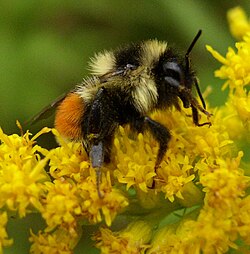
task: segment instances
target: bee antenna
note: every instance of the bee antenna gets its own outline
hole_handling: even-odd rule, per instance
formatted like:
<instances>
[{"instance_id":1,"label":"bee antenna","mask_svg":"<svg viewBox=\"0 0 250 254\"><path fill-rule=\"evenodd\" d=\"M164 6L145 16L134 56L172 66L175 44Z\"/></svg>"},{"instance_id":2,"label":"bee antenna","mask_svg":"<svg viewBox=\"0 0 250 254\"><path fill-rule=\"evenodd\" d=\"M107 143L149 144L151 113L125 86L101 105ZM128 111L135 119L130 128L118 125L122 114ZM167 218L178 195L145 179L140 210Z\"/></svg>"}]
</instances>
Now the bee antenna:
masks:
<instances>
[{"instance_id":1,"label":"bee antenna","mask_svg":"<svg viewBox=\"0 0 250 254\"><path fill-rule=\"evenodd\" d=\"M202 34L202 30L200 29L191 43L186 53L186 57L188 57L194 46L201 35Z\"/></svg>"},{"instance_id":2,"label":"bee antenna","mask_svg":"<svg viewBox=\"0 0 250 254\"><path fill-rule=\"evenodd\" d=\"M202 30L200 29L194 38L189 47L185 55L186 67L186 72L189 72L190 68L190 62L189 55L197 41L201 35L202 34ZM206 105L203 97L199 87L197 79L195 79L195 84L196 90L202 103L204 109L206 109Z\"/></svg>"},{"instance_id":3,"label":"bee antenna","mask_svg":"<svg viewBox=\"0 0 250 254\"><path fill-rule=\"evenodd\" d=\"M186 65L186 71L188 72L190 68L190 64L189 55L197 41L201 35L202 31L203 30L199 30L195 37L191 43L185 55Z\"/></svg>"}]
</instances>

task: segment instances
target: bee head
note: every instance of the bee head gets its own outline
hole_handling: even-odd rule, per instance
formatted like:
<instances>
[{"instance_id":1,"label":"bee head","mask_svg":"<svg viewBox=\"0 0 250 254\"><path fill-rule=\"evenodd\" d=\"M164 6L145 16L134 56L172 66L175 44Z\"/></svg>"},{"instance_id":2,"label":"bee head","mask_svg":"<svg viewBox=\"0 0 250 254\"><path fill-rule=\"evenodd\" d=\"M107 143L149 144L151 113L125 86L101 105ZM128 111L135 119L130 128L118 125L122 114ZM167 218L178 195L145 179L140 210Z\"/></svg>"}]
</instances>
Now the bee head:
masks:
<instances>
[{"instance_id":1,"label":"bee head","mask_svg":"<svg viewBox=\"0 0 250 254\"><path fill-rule=\"evenodd\" d=\"M204 110L206 107L205 102L202 96L201 92L199 88L197 79L195 74L191 67L190 60L189 56L191 51L201 34L201 30L200 29L192 42L189 47L186 53L183 61L176 57L172 56L162 63L162 69L164 77L164 81L170 86L172 87L172 91L181 99L185 108L189 108L193 100L192 91L193 84L194 84L202 103Z\"/></svg>"},{"instance_id":2,"label":"bee head","mask_svg":"<svg viewBox=\"0 0 250 254\"><path fill-rule=\"evenodd\" d=\"M185 68L176 58L172 58L166 62L164 62L162 67L163 71L164 79L164 83L166 83L166 85L171 87L171 89L172 93L176 94L182 101L183 102L183 106L186 108L190 107L190 103L188 98L186 95L187 93L191 93L192 85L194 82L195 76L193 72L192 72L189 67L189 72L185 72Z\"/></svg>"}]
</instances>

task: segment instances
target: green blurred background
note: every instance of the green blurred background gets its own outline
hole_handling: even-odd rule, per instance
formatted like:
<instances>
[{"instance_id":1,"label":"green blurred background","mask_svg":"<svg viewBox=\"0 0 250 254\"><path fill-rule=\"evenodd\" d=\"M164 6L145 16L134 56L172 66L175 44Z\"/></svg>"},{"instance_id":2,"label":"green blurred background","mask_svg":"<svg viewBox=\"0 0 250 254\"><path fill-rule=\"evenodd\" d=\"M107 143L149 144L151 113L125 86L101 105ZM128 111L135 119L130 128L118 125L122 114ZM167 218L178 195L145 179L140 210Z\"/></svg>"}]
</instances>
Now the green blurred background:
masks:
<instances>
[{"instance_id":1,"label":"green blurred background","mask_svg":"<svg viewBox=\"0 0 250 254\"><path fill-rule=\"evenodd\" d=\"M198 73L202 90L208 85L212 85L215 89L208 99L212 106L221 104L221 95L216 88L223 82L213 78L213 72L219 65L205 49L205 44L210 44L220 52L225 53L228 45L234 45L234 41L228 30L226 18L226 11L230 8L240 4L246 11L250 11L250 1L225 1L211 0L207 1L189 0L170 1L128 0L121 1L109 0L104 1L30 0L1 0L0 5L0 126L8 133L18 132L15 122L17 119L23 122L38 112L62 93L69 90L82 80L88 73L87 68L88 59L96 52L105 49L111 49L129 42L152 38L168 41L172 45L184 52L199 29L203 29L203 34L192 53L192 60ZM35 131L46 125L52 126L53 117L48 121L44 121L30 128Z\"/></svg>"},{"instance_id":2,"label":"green blurred background","mask_svg":"<svg viewBox=\"0 0 250 254\"><path fill-rule=\"evenodd\" d=\"M213 78L213 71L220 66L204 48L208 43L224 55L228 46L233 46L235 41L230 35L225 14L229 8L241 5L250 16L250 0L241 1L205 0L185 0L173 1L163 0L159 1L137 0L70 1L64 0L0 0L0 125L7 134L19 132L15 124L16 118L22 123L38 112L62 93L69 90L82 80L88 73L87 68L88 59L96 52L105 49L111 49L129 42L152 38L156 38L167 41L184 53L199 29L203 29L203 34L192 53L192 61L200 79L201 89L204 90L210 84L213 88L213 92L208 98L210 105L215 106L224 103L220 88L223 81ZM43 126L53 126L53 117L29 128L35 132Z\"/></svg>"}]
</instances>

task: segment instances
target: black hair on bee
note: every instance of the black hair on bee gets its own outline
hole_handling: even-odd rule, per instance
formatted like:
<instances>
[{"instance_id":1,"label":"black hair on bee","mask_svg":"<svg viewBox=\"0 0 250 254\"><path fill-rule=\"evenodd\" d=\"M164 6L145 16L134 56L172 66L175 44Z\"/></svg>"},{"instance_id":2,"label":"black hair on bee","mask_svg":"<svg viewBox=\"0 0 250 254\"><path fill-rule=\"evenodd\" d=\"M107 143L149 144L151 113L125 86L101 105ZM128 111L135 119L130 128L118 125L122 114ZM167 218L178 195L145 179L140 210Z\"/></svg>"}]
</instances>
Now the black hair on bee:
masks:
<instances>
[{"instance_id":1,"label":"black hair on bee","mask_svg":"<svg viewBox=\"0 0 250 254\"><path fill-rule=\"evenodd\" d=\"M119 125L129 124L134 131L141 132L148 130L159 144L159 148L155 164L155 169L159 166L166 152L171 135L168 129L160 123L150 118L149 114L155 110L160 109L166 109L173 105L180 110L179 102L182 101L184 108L192 108L192 116L194 124L198 126L211 125L211 122L199 123L198 111L200 111L209 117L212 115L206 111L206 106L199 88L196 75L191 66L189 55L193 47L202 33L199 31L192 42L184 57L176 54L172 48L168 47L167 43L156 40L150 40L128 45L115 51L105 51L96 55L90 62L90 69L92 76L87 78L73 90L64 97L52 104L59 105L56 112L55 123L55 127L65 138L82 142L90 158L92 167L96 169L97 179L97 189L99 197L104 197L100 190L101 168L104 162L109 163L111 151L115 131ZM198 102L192 93L192 88L194 84L202 103L202 107Z\"/></svg>"}]
</instances>

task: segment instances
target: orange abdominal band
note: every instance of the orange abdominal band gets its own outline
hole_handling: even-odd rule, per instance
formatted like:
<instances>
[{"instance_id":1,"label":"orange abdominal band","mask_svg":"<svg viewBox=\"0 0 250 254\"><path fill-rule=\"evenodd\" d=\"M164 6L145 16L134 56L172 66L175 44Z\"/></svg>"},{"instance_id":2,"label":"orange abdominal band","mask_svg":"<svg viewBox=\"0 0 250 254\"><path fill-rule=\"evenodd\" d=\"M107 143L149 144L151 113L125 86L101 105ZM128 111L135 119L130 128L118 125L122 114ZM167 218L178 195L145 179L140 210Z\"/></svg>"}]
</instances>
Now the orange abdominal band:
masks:
<instances>
[{"instance_id":1,"label":"orange abdominal band","mask_svg":"<svg viewBox=\"0 0 250 254\"><path fill-rule=\"evenodd\" d=\"M69 93L66 97L58 107L56 112L55 121L55 127L63 137L64 137L71 140L80 140L82 137L82 129L81 125L84 112L84 102L82 98L78 95L74 93Z\"/></svg>"}]
</instances>

